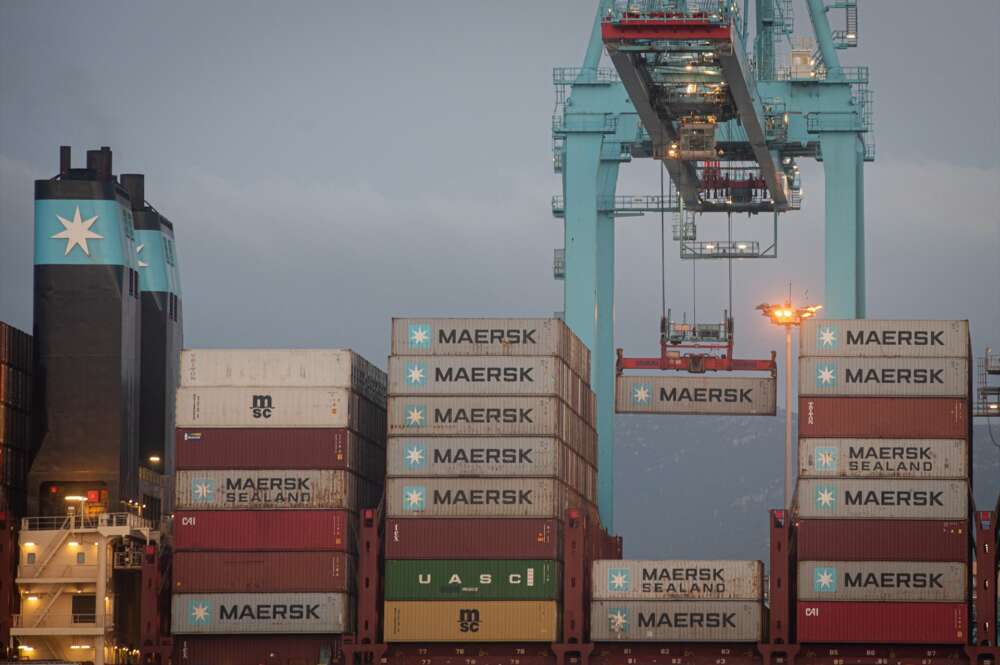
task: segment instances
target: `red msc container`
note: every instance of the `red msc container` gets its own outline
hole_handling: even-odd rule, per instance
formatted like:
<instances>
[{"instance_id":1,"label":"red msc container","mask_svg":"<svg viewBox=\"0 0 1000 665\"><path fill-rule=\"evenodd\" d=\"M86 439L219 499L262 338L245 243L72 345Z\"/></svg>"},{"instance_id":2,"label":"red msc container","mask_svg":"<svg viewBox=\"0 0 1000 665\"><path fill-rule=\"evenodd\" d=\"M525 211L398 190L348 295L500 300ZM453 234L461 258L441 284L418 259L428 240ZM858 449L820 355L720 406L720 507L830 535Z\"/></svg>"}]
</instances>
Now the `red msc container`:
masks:
<instances>
[{"instance_id":1,"label":"red msc container","mask_svg":"<svg viewBox=\"0 0 1000 665\"><path fill-rule=\"evenodd\" d=\"M855 437L891 438L964 438L968 437L971 417L967 400L951 398L885 398L857 397L799 397L799 437L806 438L828 437L832 438Z\"/></svg>"},{"instance_id":2,"label":"red msc container","mask_svg":"<svg viewBox=\"0 0 1000 665\"><path fill-rule=\"evenodd\" d=\"M290 635L279 635L261 636L242 635L238 636L174 636L174 662L183 665L291 665L335 662L340 652L340 636Z\"/></svg>"},{"instance_id":3,"label":"red msc container","mask_svg":"<svg viewBox=\"0 0 1000 665\"><path fill-rule=\"evenodd\" d=\"M968 563L971 556L970 532L967 521L835 519L812 519L797 521L795 534L796 554L799 561L923 561Z\"/></svg>"},{"instance_id":4,"label":"red msc container","mask_svg":"<svg viewBox=\"0 0 1000 665\"><path fill-rule=\"evenodd\" d=\"M173 590L178 593L214 593L351 592L354 588L354 557L342 552L220 552L179 551L173 555Z\"/></svg>"},{"instance_id":5,"label":"red msc container","mask_svg":"<svg viewBox=\"0 0 1000 665\"><path fill-rule=\"evenodd\" d=\"M797 619L797 638L799 643L845 643L950 644L965 644L969 638L968 606L964 603L807 602L801 600L798 604Z\"/></svg>"},{"instance_id":6,"label":"red msc container","mask_svg":"<svg viewBox=\"0 0 1000 665\"><path fill-rule=\"evenodd\" d=\"M265 511L175 511L173 528L175 550L260 551L353 551L355 546L354 529L356 519L350 512L325 510L269 510Z\"/></svg>"},{"instance_id":7,"label":"red msc container","mask_svg":"<svg viewBox=\"0 0 1000 665\"><path fill-rule=\"evenodd\" d=\"M439 518L391 518L386 520L384 536L386 559L529 559L552 560L560 558L561 546L559 521L552 519L491 518L487 519Z\"/></svg>"}]
</instances>

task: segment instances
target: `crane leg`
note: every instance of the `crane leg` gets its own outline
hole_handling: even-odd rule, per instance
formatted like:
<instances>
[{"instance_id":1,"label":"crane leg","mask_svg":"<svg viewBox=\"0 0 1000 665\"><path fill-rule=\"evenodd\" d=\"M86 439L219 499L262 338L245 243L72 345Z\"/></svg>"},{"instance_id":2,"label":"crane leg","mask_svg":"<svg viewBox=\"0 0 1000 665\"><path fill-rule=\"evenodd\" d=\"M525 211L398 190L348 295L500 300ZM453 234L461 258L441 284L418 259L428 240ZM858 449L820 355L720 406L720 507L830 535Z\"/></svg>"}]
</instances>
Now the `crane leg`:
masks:
<instances>
[{"instance_id":1,"label":"crane leg","mask_svg":"<svg viewBox=\"0 0 1000 665\"><path fill-rule=\"evenodd\" d=\"M829 318L864 318L866 308L864 258L863 171L864 147L856 134L847 132L828 132L820 134L820 140L825 176L825 284L824 311Z\"/></svg>"}]
</instances>

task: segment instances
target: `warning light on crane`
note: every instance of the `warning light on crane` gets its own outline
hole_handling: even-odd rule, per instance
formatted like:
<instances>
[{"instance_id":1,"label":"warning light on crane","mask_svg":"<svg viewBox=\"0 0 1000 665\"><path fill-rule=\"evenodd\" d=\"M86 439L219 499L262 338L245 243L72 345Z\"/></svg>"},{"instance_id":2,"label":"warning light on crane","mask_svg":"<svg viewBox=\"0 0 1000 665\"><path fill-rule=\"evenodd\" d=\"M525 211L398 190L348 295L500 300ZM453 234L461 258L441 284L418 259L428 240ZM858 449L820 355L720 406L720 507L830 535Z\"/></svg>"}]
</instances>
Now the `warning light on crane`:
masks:
<instances>
[{"instance_id":1,"label":"warning light on crane","mask_svg":"<svg viewBox=\"0 0 1000 665\"><path fill-rule=\"evenodd\" d=\"M822 308L822 305L799 307L795 307L791 303L786 301L785 303L774 305L765 303L758 305L756 309L761 310L764 316L767 316L775 325L792 326L800 325L804 319L815 317L816 313Z\"/></svg>"}]
</instances>

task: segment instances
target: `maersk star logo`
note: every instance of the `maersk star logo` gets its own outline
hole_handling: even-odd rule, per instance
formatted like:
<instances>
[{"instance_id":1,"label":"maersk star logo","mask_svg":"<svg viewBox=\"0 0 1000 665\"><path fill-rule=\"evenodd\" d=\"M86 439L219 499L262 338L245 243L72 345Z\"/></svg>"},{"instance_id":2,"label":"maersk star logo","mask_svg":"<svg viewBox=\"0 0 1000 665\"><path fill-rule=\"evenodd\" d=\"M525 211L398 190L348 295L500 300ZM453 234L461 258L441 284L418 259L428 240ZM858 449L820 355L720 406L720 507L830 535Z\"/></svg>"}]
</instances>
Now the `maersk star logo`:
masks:
<instances>
[{"instance_id":1,"label":"maersk star logo","mask_svg":"<svg viewBox=\"0 0 1000 665\"><path fill-rule=\"evenodd\" d=\"M210 479L199 479L197 478L192 480L192 497L197 501L211 501L214 497L214 481Z\"/></svg>"},{"instance_id":2,"label":"maersk star logo","mask_svg":"<svg viewBox=\"0 0 1000 665\"><path fill-rule=\"evenodd\" d=\"M824 486L817 486L815 496L815 505L817 509L830 510L836 507L836 487L823 485Z\"/></svg>"},{"instance_id":3,"label":"maersk star logo","mask_svg":"<svg viewBox=\"0 0 1000 665\"><path fill-rule=\"evenodd\" d=\"M136 247L137 267L142 268L149 267L149 263L142 260L139 256L143 251L145 247L145 244L141 244Z\"/></svg>"},{"instance_id":4,"label":"maersk star logo","mask_svg":"<svg viewBox=\"0 0 1000 665\"><path fill-rule=\"evenodd\" d=\"M404 422L405 427L410 428L417 428L426 426L427 420L427 407L423 405L409 405L405 407Z\"/></svg>"},{"instance_id":5,"label":"maersk star logo","mask_svg":"<svg viewBox=\"0 0 1000 665\"><path fill-rule=\"evenodd\" d=\"M838 346L838 331L836 326L831 325L828 325L817 328L817 346L821 349L836 349Z\"/></svg>"},{"instance_id":6,"label":"maersk star logo","mask_svg":"<svg viewBox=\"0 0 1000 665\"><path fill-rule=\"evenodd\" d=\"M611 632L624 632L628 630L629 622L629 608L619 607L617 608L610 608L608 617L609 623L609 628Z\"/></svg>"},{"instance_id":7,"label":"maersk star logo","mask_svg":"<svg viewBox=\"0 0 1000 665\"><path fill-rule=\"evenodd\" d=\"M431 327L426 324L418 323L408 325L408 345L410 349L429 349L431 346Z\"/></svg>"},{"instance_id":8,"label":"maersk star logo","mask_svg":"<svg viewBox=\"0 0 1000 665\"><path fill-rule=\"evenodd\" d=\"M611 568L608 572L607 587L608 591L619 592L626 592L630 591L630 583L629 570L622 568Z\"/></svg>"},{"instance_id":9,"label":"maersk star logo","mask_svg":"<svg viewBox=\"0 0 1000 665\"><path fill-rule=\"evenodd\" d=\"M836 569L832 567L816 567L814 571L813 587L815 592L834 592L837 590Z\"/></svg>"},{"instance_id":10,"label":"maersk star logo","mask_svg":"<svg viewBox=\"0 0 1000 665\"><path fill-rule=\"evenodd\" d=\"M105 238L90 229L98 219L96 215L83 221L78 205L71 221L57 214L56 217L65 229L53 235L50 239L63 239L67 241L64 256L68 256L75 247L79 246L86 256L90 256L88 241Z\"/></svg>"},{"instance_id":11,"label":"maersk star logo","mask_svg":"<svg viewBox=\"0 0 1000 665\"><path fill-rule=\"evenodd\" d=\"M413 470L420 469L426 466L427 460L427 451L425 445L418 443L413 443L404 445L403 458L405 467L409 470Z\"/></svg>"},{"instance_id":12,"label":"maersk star logo","mask_svg":"<svg viewBox=\"0 0 1000 665\"><path fill-rule=\"evenodd\" d=\"M838 465L838 449L831 447L818 447L815 451L815 466L818 471L827 471L836 472Z\"/></svg>"},{"instance_id":13,"label":"maersk star logo","mask_svg":"<svg viewBox=\"0 0 1000 665\"><path fill-rule=\"evenodd\" d=\"M211 604L207 601L199 599L189 601L189 616L192 624L208 624L211 620Z\"/></svg>"},{"instance_id":14,"label":"maersk star logo","mask_svg":"<svg viewBox=\"0 0 1000 665\"><path fill-rule=\"evenodd\" d=\"M817 366L816 383L817 388L830 388L835 387L837 382L836 377L837 366L833 363L826 364Z\"/></svg>"},{"instance_id":15,"label":"maersk star logo","mask_svg":"<svg viewBox=\"0 0 1000 665\"><path fill-rule=\"evenodd\" d=\"M648 404L651 398L652 392L651 384L647 383L632 384L631 395L633 403L638 404Z\"/></svg>"},{"instance_id":16,"label":"maersk star logo","mask_svg":"<svg viewBox=\"0 0 1000 665\"><path fill-rule=\"evenodd\" d=\"M405 381L408 386L415 386L422 387L426 385L428 373L427 364L422 362L412 362L406 364Z\"/></svg>"},{"instance_id":17,"label":"maersk star logo","mask_svg":"<svg viewBox=\"0 0 1000 665\"><path fill-rule=\"evenodd\" d=\"M426 486L404 486L402 490L403 508L404 511L423 511L425 507L426 491Z\"/></svg>"}]
</instances>

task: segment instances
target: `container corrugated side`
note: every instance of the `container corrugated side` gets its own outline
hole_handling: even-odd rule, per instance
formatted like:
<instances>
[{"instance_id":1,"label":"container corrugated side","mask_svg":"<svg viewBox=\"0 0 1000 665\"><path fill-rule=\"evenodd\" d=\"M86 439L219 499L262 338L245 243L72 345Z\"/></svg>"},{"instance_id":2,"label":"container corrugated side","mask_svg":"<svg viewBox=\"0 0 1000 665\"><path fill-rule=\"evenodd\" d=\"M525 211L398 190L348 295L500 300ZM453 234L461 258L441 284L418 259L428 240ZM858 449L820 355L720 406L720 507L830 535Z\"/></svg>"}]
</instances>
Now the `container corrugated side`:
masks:
<instances>
[{"instance_id":1,"label":"container corrugated side","mask_svg":"<svg viewBox=\"0 0 1000 665\"><path fill-rule=\"evenodd\" d=\"M389 399L389 435L398 436L519 436L555 437L568 442L579 441L580 450L596 449L596 433L592 426L581 418L559 399L551 397L428 397L409 396Z\"/></svg>"},{"instance_id":2,"label":"container corrugated side","mask_svg":"<svg viewBox=\"0 0 1000 665\"><path fill-rule=\"evenodd\" d=\"M340 593L251 593L247 594L174 594L172 598L171 630L174 635L195 634L226 634L343 633L353 631L352 606L348 595Z\"/></svg>"},{"instance_id":3,"label":"container corrugated side","mask_svg":"<svg viewBox=\"0 0 1000 665\"><path fill-rule=\"evenodd\" d=\"M762 638L765 617L763 603L750 601L630 601L602 600L591 602L591 640L595 642L628 641L681 642L759 642Z\"/></svg>"},{"instance_id":4,"label":"container corrugated side","mask_svg":"<svg viewBox=\"0 0 1000 665\"><path fill-rule=\"evenodd\" d=\"M852 357L838 358L807 357L799 359L799 396L907 397L967 397L969 388L969 364L967 358L906 358Z\"/></svg>"},{"instance_id":5,"label":"container corrugated side","mask_svg":"<svg viewBox=\"0 0 1000 665\"><path fill-rule=\"evenodd\" d=\"M432 437L428 438L392 437L388 441L387 455L388 474L394 477L417 476L430 477L451 476L474 477L549 477L561 480L593 502L596 489L596 469L565 444L557 439L520 437L492 438Z\"/></svg>"},{"instance_id":6,"label":"container corrugated side","mask_svg":"<svg viewBox=\"0 0 1000 665\"><path fill-rule=\"evenodd\" d=\"M6 364L0 363L0 403L26 412L31 410L32 383L30 374Z\"/></svg>"},{"instance_id":7,"label":"container corrugated side","mask_svg":"<svg viewBox=\"0 0 1000 665\"><path fill-rule=\"evenodd\" d=\"M797 515L802 518L903 519L953 520L961 519L968 514L968 483L961 480L863 480L839 479L804 479L798 481L797 498Z\"/></svg>"},{"instance_id":8,"label":"container corrugated side","mask_svg":"<svg viewBox=\"0 0 1000 665\"><path fill-rule=\"evenodd\" d=\"M175 651L175 665L243 665L264 663L281 665L303 663L310 665L317 663L334 663L341 648L340 636L318 635L269 635L256 637L247 635L237 637L225 636L179 636L174 639Z\"/></svg>"},{"instance_id":9,"label":"container corrugated side","mask_svg":"<svg viewBox=\"0 0 1000 665\"><path fill-rule=\"evenodd\" d=\"M735 378L722 376L708 376L692 377L624 375L616 378L616 413L703 414L759 415L774 415L776 411L776 381L774 377Z\"/></svg>"},{"instance_id":10,"label":"container corrugated side","mask_svg":"<svg viewBox=\"0 0 1000 665\"><path fill-rule=\"evenodd\" d=\"M348 428L373 441L383 441L385 437L385 410L348 389L328 388L225 387L221 388L180 388L177 392L177 428L232 427L293 428L299 427Z\"/></svg>"},{"instance_id":11,"label":"container corrugated side","mask_svg":"<svg viewBox=\"0 0 1000 665\"><path fill-rule=\"evenodd\" d=\"M798 563L797 600L822 601L923 602L962 602L968 598L968 566L962 563L897 561L811 561Z\"/></svg>"},{"instance_id":12,"label":"container corrugated side","mask_svg":"<svg viewBox=\"0 0 1000 665\"><path fill-rule=\"evenodd\" d=\"M908 478L917 479L964 478L968 476L968 447L965 440L959 439L800 439L798 448L799 468L799 478L849 477L858 478Z\"/></svg>"},{"instance_id":13,"label":"container corrugated side","mask_svg":"<svg viewBox=\"0 0 1000 665\"><path fill-rule=\"evenodd\" d=\"M799 401L798 434L804 438L867 437L882 438L967 438L971 419L969 404L966 400L947 398L917 398L801 397Z\"/></svg>"},{"instance_id":14,"label":"container corrugated side","mask_svg":"<svg viewBox=\"0 0 1000 665\"><path fill-rule=\"evenodd\" d=\"M389 478L386 484L386 516L391 517L459 518L464 517L493 518L531 517L562 519L569 508L585 508L586 504L583 498L559 481L550 479L520 478Z\"/></svg>"},{"instance_id":15,"label":"container corrugated side","mask_svg":"<svg viewBox=\"0 0 1000 665\"><path fill-rule=\"evenodd\" d=\"M304 510L300 511L175 511L173 523L174 550L234 551L354 551L356 546L354 528L356 517L347 511Z\"/></svg>"},{"instance_id":16,"label":"container corrugated side","mask_svg":"<svg viewBox=\"0 0 1000 665\"><path fill-rule=\"evenodd\" d=\"M594 600L749 600L762 601L764 596L763 581L763 563L758 561L675 560L595 560L592 565L592 596Z\"/></svg>"},{"instance_id":17,"label":"container corrugated side","mask_svg":"<svg viewBox=\"0 0 1000 665\"><path fill-rule=\"evenodd\" d=\"M799 339L799 356L884 357L965 357L969 355L970 344L968 320L885 320L857 319L853 320L807 319L802 324Z\"/></svg>"},{"instance_id":18,"label":"container corrugated side","mask_svg":"<svg viewBox=\"0 0 1000 665\"><path fill-rule=\"evenodd\" d=\"M384 606L384 640L388 642L550 642L559 640L559 611L556 601L482 601L470 600L425 602L419 601L385 601Z\"/></svg>"},{"instance_id":19,"label":"container corrugated side","mask_svg":"<svg viewBox=\"0 0 1000 665\"><path fill-rule=\"evenodd\" d=\"M382 481L385 474L385 449L345 428L178 428L175 433L176 469L231 469L236 467L250 469L348 469L373 480Z\"/></svg>"},{"instance_id":20,"label":"container corrugated side","mask_svg":"<svg viewBox=\"0 0 1000 665\"><path fill-rule=\"evenodd\" d=\"M384 539L386 559L560 559L562 539L560 522L554 519L520 518L469 519L453 518L386 518Z\"/></svg>"},{"instance_id":21,"label":"container corrugated side","mask_svg":"<svg viewBox=\"0 0 1000 665\"><path fill-rule=\"evenodd\" d=\"M286 552L282 551L232 552L205 552L177 551L172 555L173 593L251 593L274 592L353 592L355 585L355 570L354 557L342 552Z\"/></svg>"},{"instance_id":22,"label":"container corrugated side","mask_svg":"<svg viewBox=\"0 0 1000 665\"><path fill-rule=\"evenodd\" d=\"M799 561L828 560L855 561L867 560L892 561L904 560L923 561L968 562L971 550L971 535L966 520L939 521L929 520L867 519L811 519L796 521L796 550Z\"/></svg>"},{"instance_id":23,"label":"container corrugated side","mask_svg":"<svg viewBox=\"0 0 1000 665\"><path fill-rule=\"evenodd\" d=\"M901 603L800 601L797 605L796 635L799 643L942 644L963 644L969 640L969 626L968 603Z\"/></svg>"},{"instance_id":24,"label":"container corrugated side","mask_svg":"<svg viewBox=\"0 0 1000 665\"><path fill-rule=\"evenodd\" d=\"M384 407L387 394L387 378L385 372L352 350L346 349L186 349L181 352L180 371L180 385L184 387L246 387L263 386L286 387L332 387L349 388Z\"/></svg>"},{"instance_id":25,"label":"container corrugated side","mask_svg":"<svg viewBox=\"0 0 1000 665\"><path fill-rule=\"evenodd\" d=\"M590 376L590 352L562 320L553 318L393 318L391 355L556 356L562 358L575 373L587 380Z\"/></svg>"},{"instance_id":26,"label":"container corrugated side","mask_svg":"<svg viewBox=\"0 0 1000 665\"><path fill-rule=\"evenodd\" d=\"M387 560L385 564L384 600L422 600L426 601L474 599L479 600L558 600L561 593L561 564L556 561L532 560Z\"/></svg>"},{"instance_id":27,"label":"container corrugated side","mask_svg":"<svg viewBox=\"0 0 1000 665\"><path fill-rule=\"evenodd\" d=\"M294 470L272 469L265 470L238 469L234 470L185 470L176 472L176 507L185 510L282 510L297 509L310 510L323 509L356 511L360 508L371 507L372 499L377 492L372 483L344 470Z\"/></svg>"}]
</instances>

